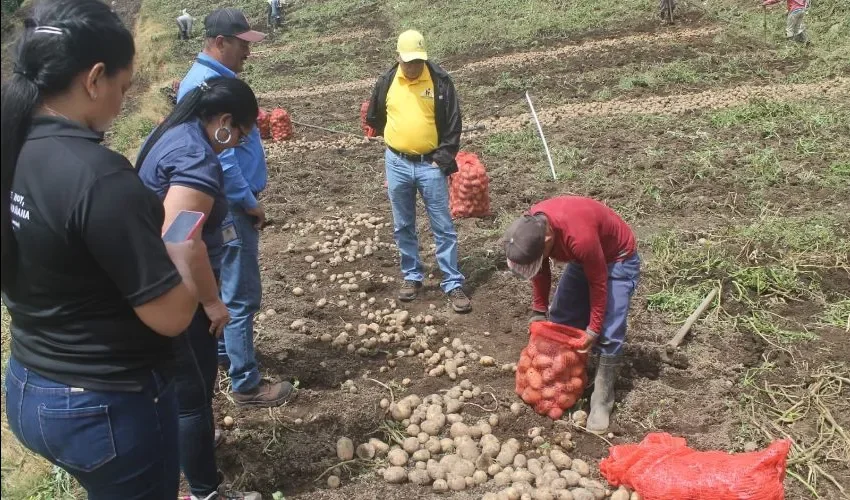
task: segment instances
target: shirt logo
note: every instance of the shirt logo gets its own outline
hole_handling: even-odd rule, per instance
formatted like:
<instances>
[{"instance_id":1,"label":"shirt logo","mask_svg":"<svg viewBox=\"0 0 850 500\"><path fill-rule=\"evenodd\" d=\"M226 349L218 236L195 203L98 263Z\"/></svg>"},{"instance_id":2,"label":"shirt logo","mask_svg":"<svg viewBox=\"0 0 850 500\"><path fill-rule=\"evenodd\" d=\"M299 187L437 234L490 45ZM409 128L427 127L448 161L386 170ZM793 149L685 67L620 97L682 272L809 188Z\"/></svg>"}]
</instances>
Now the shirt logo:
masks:
<instances>
[{"instance_id":1,"label":"shirt logo","mask_svg":"<svg viewBox=\"0 0 850 500\"><path fill-rule=\"evenodd\" d=\"M433 93L431 88L427 88L422 92L421 97L422 97L426 99L433 99Z\"/></svg>"}]
</instances>

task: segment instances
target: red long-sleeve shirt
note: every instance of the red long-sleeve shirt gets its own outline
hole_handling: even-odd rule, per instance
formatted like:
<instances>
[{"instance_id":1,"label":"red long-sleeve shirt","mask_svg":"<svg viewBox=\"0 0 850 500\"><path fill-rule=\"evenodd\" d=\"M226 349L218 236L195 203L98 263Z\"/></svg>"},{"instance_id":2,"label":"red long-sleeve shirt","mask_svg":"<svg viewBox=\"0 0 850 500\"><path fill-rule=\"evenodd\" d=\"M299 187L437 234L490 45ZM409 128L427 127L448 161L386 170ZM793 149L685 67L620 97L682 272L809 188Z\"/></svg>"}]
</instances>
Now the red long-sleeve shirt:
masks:
<instances>
[{"instance_id":1,"label":"red long-sleeve shirt","mask_svg":"<svg viewBox=\"0 0 850 500\"><path fill-rule=\"evenodd\" d=\"M796 10L809 8L809 0L787 0L787 11L792 12ZM762 5L768 6L780 3L781 0L766 0L762 2Z\"/></svg>"},{"instance_id":2,"label":"red long-sleeve shirt","mask_svg":"<svg viewBox=\"0 0 850 500\"><path fill-rule=\"evenodd\" d=\"M636 248L635 236L631 229L616 212L597 201L586 197L562 196L540 202L529 209L528 214L544 213L554 233L554 245L549 257L560 262L575 262L582 265L589 284L590 310L590 320L588 328L597 333L601 332L605 315L607 298L608 264L628 257L633 254ZM551 281L550 261L546 259L539 273L532 279L533 295L533 309L539 311L548 310Z\"/></svg>"}]
</instances>

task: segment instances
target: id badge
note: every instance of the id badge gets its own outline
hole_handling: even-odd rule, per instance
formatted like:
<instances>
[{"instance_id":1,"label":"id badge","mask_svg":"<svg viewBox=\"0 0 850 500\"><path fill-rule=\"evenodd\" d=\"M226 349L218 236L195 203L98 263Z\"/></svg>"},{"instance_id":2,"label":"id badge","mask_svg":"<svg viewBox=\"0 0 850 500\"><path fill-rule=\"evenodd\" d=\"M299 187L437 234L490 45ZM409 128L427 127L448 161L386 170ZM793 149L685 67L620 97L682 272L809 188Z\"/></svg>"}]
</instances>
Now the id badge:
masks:
<instances>
[{"instance_id":1,"label":"id badge","mask_svg":"<svg viewBox=\"0 0 850 500\"><path fill-rule=\"evenodd\" d=\"M238 237L233 220L227 220L222 226L222 233L223 243L226 244L236 240Z\"/></svg>"}]
</instances>

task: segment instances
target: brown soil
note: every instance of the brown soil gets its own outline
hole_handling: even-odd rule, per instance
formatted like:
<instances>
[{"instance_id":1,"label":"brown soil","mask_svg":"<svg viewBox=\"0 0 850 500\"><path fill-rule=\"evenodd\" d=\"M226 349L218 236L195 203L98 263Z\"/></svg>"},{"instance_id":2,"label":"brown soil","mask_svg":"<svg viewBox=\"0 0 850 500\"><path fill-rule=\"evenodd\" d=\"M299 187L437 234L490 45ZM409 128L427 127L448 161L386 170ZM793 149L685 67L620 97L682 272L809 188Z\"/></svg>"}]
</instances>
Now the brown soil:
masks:
<instances>
[{"instance_id":1,"label":"brown soil","mask_svg":"<svg viewBox=\"0 0 850 500\"><path fill-rule=\"evenodd\" d=\"M346 323L360 324L358 300L345 296L356 308L352 311L332 305L319 310L313 303L323 296L335 303L340 292L320 280L320 286L303 297L292 297L291 287L305 285L304 276L312 271L304 259L306 246L323 238L314 231L302 237L282 224L340 217L365 211L389 221L391 216L381 185L381 147L338 147L293 153L277 147L269 154L273 180L266 198L274 224L263 235L264 308L274 308L278 313L260 322L257 344L263 369L274 376L299 381L304 390L296 403L279 410L241 410L219 397L217 414L234 416L238 425L220 450L221 462L229 478L265 492L280 490L291 498L437 498L426 488L387 485L366 466L341 467L342 488L330 491L319 476L337 464L333 443L342 435L361 443L370 437L386 438L380 429L384 414L376 404L389 393L365 376L386 383L413 380L405 392L424 396L452 386L449 380L424 376L422 360L401 357L387 374L378 371L400 344L364 358L315 339L324 332L336 336ZM748 369L759 366L768 347L756 336L739 332L719 332L698 324L687 339L681 354L689 361L684 369L662 363L658 353L676 328L646 309L647 284L643 284L633 305L627 359L617 386L618 402L613 428L613 443L637 442L649 431L664 431L683 436L696 448L741 451L743 444L737 437L742 424L737 411L741 378ZM460 337L483 355L495 356L498 365L515 361L526 342L528 287L506 272L495 236L480 231L499 228L492 219L457 221L461 238L462 270L468 277L475 308L471 314L460 316L449 312L438 286L439 273L430 251L426 220L419 222L427 273L434 273L420 299L405 308L413 314L434 314L439 333L430 340L432 346L441 345L441 337ZM708 214L698 221L690 220L689 213L712 213L727 193L737 191L732 176L727 180L707 179L689 190L705 201L646 206L646 221L656 218L654 225L635 224L640 237L673 226L711 225ZM502 421L494 432L499 438L523 437L530 426L540 425L551 435L554 423L525 409L518 418L505 407L514 401L513 374L473 365L466 377L494 394ZM494 180L491 195L494 206L511 213L562 189L522 166L513 166L509 182L498 173L511 166L484 156ZM592 131L596 144L591 161L615 179L620 159L639 155L641 136L662 134L664 130L631 131L614 123L609 131ZM383 248L366 260L329 269L330 273L360 270L397 277L397 260L394 250ZM607 455L607 445L596 437L573 430L576 448L571 455L594 463ZM826 329L819 343L832 361L848 354L840 336ZM397 286L374 279L364 289L381 303L393 298ZM568 141L581 132L581 123L551 122L554 140ZM647 163L632 167L657 173L658 179L678 178L672 163ZM593 195L616 202L628 188L617 181ZM308 318L311 335L292 332L287 326L295 319ZM807 498L797 483L789 480L787 498ZM480 498L492 484L451 497ZM346 379L352 379L359 390L355 395L339 388ZM486 413L471 406L465 410L471 421ZM383 227L378 233L382 241L391 241L391 230ZM490 396L474 402L493 408ZM642 256L647 263L654 257L647 249ZM675 141L664 145L675 152Z\"/></svg>"}]
</instances>

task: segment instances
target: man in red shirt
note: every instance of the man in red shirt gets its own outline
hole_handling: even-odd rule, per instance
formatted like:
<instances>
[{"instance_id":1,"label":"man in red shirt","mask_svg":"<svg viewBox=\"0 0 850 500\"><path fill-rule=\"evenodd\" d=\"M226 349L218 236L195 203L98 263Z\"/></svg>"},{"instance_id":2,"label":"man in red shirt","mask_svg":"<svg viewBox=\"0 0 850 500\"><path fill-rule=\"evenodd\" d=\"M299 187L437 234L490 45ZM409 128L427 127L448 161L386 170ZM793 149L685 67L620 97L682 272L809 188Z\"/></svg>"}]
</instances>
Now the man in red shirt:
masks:
<instances>
[{"instance_id":1,"label":"man in red shirt","mask_svg":"<svg viewBox=\"0 0 850 500\"><path fill-rule=\"evenodd\" d=\"M633 231L614 211L598 201L586 197L564 196L546 200L535 205L508 228L503 239L509 268L521 277L531 280L533 289L532 321L547 320L585 330L588 334L586 348L593 346L599 358L587 427L591 432L602 433L607 431L614 400L614 388L626 333L629 305L639 279L640 263ZM551 304L549 298L551 283L550 258L568 264L562 275Z\"/></svg>"},{"instance_id":2,"label":"man in red shirt","mask_svg":"<svg viewBox=\"0 0 850 500\"><path fill-rule=\"evenodd\" d=\"M804 44L808 44L808 38L803 20L809 7L809 0L786 0L787 9L786 38L789 40ZM763 0L761 5L765 7L774 5L780 3L781 0Z\"/></svg>"}]
</instances>

